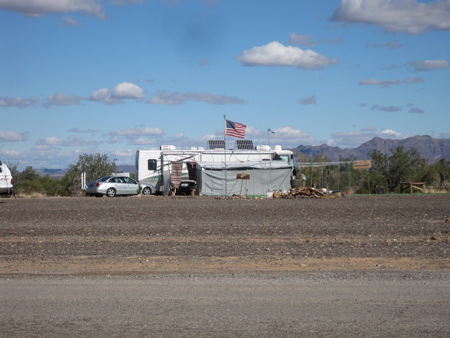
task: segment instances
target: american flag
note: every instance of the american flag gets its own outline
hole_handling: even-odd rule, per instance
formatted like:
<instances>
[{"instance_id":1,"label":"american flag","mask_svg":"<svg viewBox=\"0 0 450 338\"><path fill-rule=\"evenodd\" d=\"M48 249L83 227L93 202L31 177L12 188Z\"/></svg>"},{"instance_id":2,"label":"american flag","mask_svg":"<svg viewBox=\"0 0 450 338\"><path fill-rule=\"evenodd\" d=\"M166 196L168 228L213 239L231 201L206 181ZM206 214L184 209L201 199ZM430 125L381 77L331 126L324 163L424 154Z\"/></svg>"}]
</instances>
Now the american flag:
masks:
<instances>
[{"instance_id":1,"label":"american flag","mask_svg":"<svg viewBox=\"0 0 450 338\"><path fill-rule=\"evenodd\" d=\"M246 125L237 122L229 121L231 120L226 120L226 130L225 134L229 136L237 137L238 138L244 138L245 133Z\"/></svg>"}]
</instances>

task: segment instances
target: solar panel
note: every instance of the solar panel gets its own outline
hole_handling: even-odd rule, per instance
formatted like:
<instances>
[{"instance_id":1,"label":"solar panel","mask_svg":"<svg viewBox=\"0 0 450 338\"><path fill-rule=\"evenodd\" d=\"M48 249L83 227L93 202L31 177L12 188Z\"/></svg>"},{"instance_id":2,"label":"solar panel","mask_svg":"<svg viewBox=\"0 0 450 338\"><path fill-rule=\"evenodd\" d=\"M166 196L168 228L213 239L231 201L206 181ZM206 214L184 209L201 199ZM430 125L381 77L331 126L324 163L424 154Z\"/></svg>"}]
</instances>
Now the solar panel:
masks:
<instances>
[{"instance_id":1,"label":"solar panel","mask_svg":"<svg viewBox=\"0 0 450 338\"><path fill-rule=\"evenodd\" d=\"M211 149L225 149L225 141L223 140L208 140L208 148Z\"/></svg>"},{"instance_id":2,"label":"solar panel","mask_svg":"<svg viewBox=\"0 0 450 338\"><path fill-rule=\"evenodd\" d=\"M252 150L253 148L253 141L251 140L236 140L235 143L235 148L238 149Z\"/></svg>"}]
</instances>

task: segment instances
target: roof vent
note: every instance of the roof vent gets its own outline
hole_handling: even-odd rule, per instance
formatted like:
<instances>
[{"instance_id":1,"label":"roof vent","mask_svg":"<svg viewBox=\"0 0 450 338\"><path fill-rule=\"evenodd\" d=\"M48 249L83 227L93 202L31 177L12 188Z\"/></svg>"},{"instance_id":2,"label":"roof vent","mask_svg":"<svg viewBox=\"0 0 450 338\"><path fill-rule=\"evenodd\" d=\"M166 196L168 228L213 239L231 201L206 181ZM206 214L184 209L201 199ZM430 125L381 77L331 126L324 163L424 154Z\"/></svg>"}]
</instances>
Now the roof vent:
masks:
<instances>
[{"instance_id":1,"label":"roof vent","mask_svg":"<svg viewBox=\"0 0 450 338\"><path fill-rule=\"evenodd\" d=\"M256 150L261 151L270 151L271 149L271 147L267 145L257 145L256 148Z\"/></svg>"},{"instance_id":2,"label":"roof vent","mask_svg":"<svg viewBox=\"0 0 450 338\"><path fill-rule=\"evenodd\" d=\"M160 150L176 150L176 147L173 145L161 145Z\"/></svg>"}]
</instances>

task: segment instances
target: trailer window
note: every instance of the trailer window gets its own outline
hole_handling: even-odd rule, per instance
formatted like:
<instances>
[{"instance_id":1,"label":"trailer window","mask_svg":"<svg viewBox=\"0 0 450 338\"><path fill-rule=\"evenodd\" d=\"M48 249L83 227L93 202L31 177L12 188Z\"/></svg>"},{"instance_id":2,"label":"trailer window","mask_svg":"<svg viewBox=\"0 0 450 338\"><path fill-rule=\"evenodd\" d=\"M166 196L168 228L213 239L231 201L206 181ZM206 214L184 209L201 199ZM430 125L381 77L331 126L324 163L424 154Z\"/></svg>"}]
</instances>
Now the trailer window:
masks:
<instances>
[{"instance_id":1,"label":"trailer window","mask_svg":"<svg viewBox=\"0 0 450 338\"><path fill-rule=\"evenodd\" d=\"M151 159L149 160L148 161L148 169L149 171L153 171L156 170L157 166L157 161L155 159Z\"/></svg>"},{"instance_id":2,"label":"trailer window","mask_svg":"<svg viewBox=\"0 0 450 338\"><path fill-rule=\"evenodd\" d=\"M280 155L280 159L286 162L287 163L291 162L289 160L289 155Z\"/></svg>"}]
</instances>

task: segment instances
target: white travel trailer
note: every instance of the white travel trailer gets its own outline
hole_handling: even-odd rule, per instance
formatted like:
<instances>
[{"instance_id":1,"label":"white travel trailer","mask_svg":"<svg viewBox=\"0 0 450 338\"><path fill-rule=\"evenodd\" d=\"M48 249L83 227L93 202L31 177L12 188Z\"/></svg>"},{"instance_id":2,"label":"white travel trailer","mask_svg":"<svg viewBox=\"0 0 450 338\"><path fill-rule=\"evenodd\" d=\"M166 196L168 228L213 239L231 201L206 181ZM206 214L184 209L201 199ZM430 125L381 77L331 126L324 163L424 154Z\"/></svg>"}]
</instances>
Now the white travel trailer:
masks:
<instances>
[{"instance_id":1,"label":"white travel trailer","mask_svg":"<svg viewBox=\"0 0 450 338\"><path fill-rule=\"evenodd\" d=\"M220 164L224 171L232 170L231 167L236 168L236 164L244 164L248 167L256 167L258 164L267 163L262 167L271 169L280 168L280 166L276 165L272 167L266 164L276 161L284 161L291 169L288 180L292 179L292 173L294 169L293 154L290 150L282 150L281 146L275 146L273 149L268 146L259 146L253 147L251 141L245 140L247 143L243 145L237 141L237 145L238 149L225 150L223 141L209 142L209 149L200 148L183 149L177 150L176 147L167 145L161 146L159 150L137 150L136 155L136 180L143 185L151 185L156 192L167 194L170 189L170 185L174 180L174 172L180 169L175 169L177 165L181 170L181 181L189 181L201 182L201 170L197 170L197 164L212 163ZM198 186L197 193L201 192L201 187ZM228 177L232 178L232 172Z\"/></svg>"},{"instance_id":2,"label":"white travel trailer","mask_svg":"<svg viewBox=\"0 0 450 338\"><path fill-rule=\"evenodd\" d=\"M14 194L13 178L9 169L5 164L0 161L0 195L5 195L9 196L13 194Z\"/></svg>"}]
</instances>

